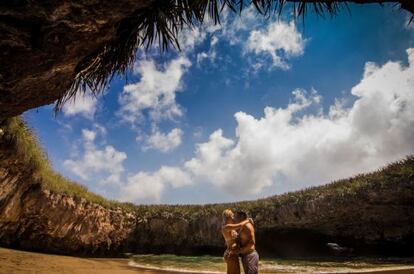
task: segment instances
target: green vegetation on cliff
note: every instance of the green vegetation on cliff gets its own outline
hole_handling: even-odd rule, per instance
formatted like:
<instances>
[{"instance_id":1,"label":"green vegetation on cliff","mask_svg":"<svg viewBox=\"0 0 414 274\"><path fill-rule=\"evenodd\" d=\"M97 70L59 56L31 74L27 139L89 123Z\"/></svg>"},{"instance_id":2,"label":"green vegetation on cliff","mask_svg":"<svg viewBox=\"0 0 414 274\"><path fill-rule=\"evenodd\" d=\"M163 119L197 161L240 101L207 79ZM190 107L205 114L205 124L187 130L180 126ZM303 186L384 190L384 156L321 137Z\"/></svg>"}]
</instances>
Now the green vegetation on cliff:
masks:
<instances>
[{"instance_id":1,"label":"green vegetation on cliff","mask_svg":"<svg viewBox=\"0 0 414 274\"><path fill-rule=\"evenodd\" d=\"M0 142L11 146L19 158L33 171L34 177L42 183L45 188L55 193L62 194L89 201L111 209L121 208L130 211L134 211L143 217L156 217L181 216L190 218L196 218L203 215L218 214L227 207L235 208L237 207L246 209L256 216L264 208L271 212L277 208L289 204L304 205L309 202L322 197L331 197L338 203L349 199L373 188L380 188L400 181L404 178L412 178L414 174L414 156L408 156L402 160L391 164L372 173L358 175L351 178L339 180L335 182L321 186L313 187L302 190L253 201L244 201L236 203L232 203L201 205L135 205L106 199L101 196L88 191L87 187L68 179L54 171L44 151L35 135L22 118L16 117L7 120L1 125Z\"/></svg>"},{"instance_id":2,"label":"green vegetation on cliff","mask_svg":"<svg viewBox=\"0 0 414 274\"><path fill-rule=\"evenodd\" d=\"M91 192L87 188L60 175L54 171L36 137L21 118L13 118L0 125L0 237L0 244L17 247L69 254L118 254L122 252L196 254L220 254L223 244L220 234L222 210L226 208L241 208L247 210L254 219L260 249L279 256L295 256L303 254L326 254L326 243L334 242L357 251L361 254L412 254L414 223L414 156L409 156L402 160L391 164L375 172L359 175L324 185L253 201L202 205L136 205L108 200Z\"/></svg>"},{"instance_id":3,"label":"green vegetation on cliff","mask_svg":"<svg viewBox=\"0 0 414 274\"><path fill-rule=\"evenodd\" d=\"M116 208L120 207L124 209L132 210L133 206L125 203L120 203L116 201L112 201L89 191L86 186L82 185L67 178L54 171L48 159L47 155L41 146L39 141L34 133L27 125L23 119L19 117L15 117L7 120L0 127L2 133L0 133L0 144L10 145L18 158L24 163L27 168L33 172L33 178L40 181L46 189L56 193L72 196L78 199L84 198L88 201L99 204L107 208Z\"/></svg>"}]
</instances>

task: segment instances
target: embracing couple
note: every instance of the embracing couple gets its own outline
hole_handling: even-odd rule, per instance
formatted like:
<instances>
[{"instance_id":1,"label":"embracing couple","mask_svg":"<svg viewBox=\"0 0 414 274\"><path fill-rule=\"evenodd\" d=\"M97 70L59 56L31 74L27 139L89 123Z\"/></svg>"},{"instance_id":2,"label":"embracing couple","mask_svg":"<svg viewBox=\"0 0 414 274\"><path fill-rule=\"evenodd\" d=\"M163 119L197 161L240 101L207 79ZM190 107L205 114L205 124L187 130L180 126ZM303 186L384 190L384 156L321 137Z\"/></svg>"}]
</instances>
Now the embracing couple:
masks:
<instances>
[{"instance_id":1,"label":"embracing couple","mask_svg":"<svg viewBox=\"0 0 414 274\"><path fill-rule=\"evenodd\" d=\"M255 233L252 218L247 218L247 214L243 211L238 211L234 212L229 209L223 210L223 222L222 233L226 243L227 248L224 254L224 259L227 265L227 274L240 274L239 255L241 258L245 274L257 274L258 270L259 256L255 249Z\"/></svg>"}]
</instances>

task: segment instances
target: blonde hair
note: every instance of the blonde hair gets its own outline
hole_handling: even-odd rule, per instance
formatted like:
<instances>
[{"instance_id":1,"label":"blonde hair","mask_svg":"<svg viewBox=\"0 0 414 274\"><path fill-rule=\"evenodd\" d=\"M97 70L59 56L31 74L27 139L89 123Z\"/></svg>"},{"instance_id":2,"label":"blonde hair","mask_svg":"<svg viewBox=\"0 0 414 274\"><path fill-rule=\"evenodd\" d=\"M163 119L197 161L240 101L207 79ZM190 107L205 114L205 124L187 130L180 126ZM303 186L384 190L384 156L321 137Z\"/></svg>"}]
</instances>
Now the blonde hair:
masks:
<instances>
[{"instance_id":1,"label":"blonde hair","mask_svg":"<svg viewBox=\"0 0 414 274\"><path fill-rule=\"evenodd\" d=\"M225 221L229 219L232 218L233 214L234 214L231 209L225 209L222 214L223 220L223 222L227 222Z\"/></svg>"}]
</instances>

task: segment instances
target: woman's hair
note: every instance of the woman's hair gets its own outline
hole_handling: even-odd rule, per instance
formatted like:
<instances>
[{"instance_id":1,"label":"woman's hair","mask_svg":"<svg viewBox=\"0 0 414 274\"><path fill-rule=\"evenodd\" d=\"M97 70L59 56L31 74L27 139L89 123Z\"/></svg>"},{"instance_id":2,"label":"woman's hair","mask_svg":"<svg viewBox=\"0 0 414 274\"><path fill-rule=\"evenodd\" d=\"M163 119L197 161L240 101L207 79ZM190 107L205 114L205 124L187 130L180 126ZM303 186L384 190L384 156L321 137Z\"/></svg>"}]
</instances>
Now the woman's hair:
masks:
<instances>
[{"instance_id":1,"label":"woman's hair","mask_svg":"<svg viewBox=\"0 0 414 274\"><path fill-rule=\"evenodd\" d=\"M224 223L228 222L226 221L232 218L233 217L233 213L232 210L228 209L225 209L222 214L223 219L223 223Z\"/></svg>"}]
</instances>

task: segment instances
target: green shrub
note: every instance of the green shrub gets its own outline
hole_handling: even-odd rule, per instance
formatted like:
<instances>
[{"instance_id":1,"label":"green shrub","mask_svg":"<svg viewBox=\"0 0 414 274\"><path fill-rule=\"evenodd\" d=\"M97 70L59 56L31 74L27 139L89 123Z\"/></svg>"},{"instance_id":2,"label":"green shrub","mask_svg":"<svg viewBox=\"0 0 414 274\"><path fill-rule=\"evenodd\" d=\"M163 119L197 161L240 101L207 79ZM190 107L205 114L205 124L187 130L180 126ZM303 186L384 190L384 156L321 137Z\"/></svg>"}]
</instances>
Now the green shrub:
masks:
<instances>
[{"instance_id":1,"label":"green shrub","mask_svg":"<svg viewBox=\"0 0 414 274\"><path fill-rule=\"evenodd\" d=\"M3 133L3 139L8 139L8 145L10 145L19 159L33 172L33 178L41 182L45 188L54 193L72 196L76 199L85 199L91 202L96 203L105 207L113 209L120 208L130 211L135 210L135 208L132 204L122 203L106 199L103 197L89 191L87 187L66 178L53 170L46 154L42 148L36 136L23 120L21 117L15 117L14 118L8 119L2 127Z\"/></svg>"},{"instance_id":2,"label":"green shrub","mask_svg":"<svg viewBox=\"0 0 414 274\"><path fill-rule=\"evenodd\" d=\"M409 156L402 160L392 163L378 171L366 174L362 174L321 186L311 187L300 191L292 192L253 201L244 201L233 203L198 205L135 205L131 203L122 203L108 199L88 191L87 187L72 181L54 171L45 153L34 134L19 116L6 121L5 125L0 125L3 132L0 136L0 141L7 139L18 158L29 168L33 171L33 177L41 182L45 188L54 193L72 196L76 199L83 199L101 205L106 208L116 209L120 208L128 211L134 211L143 218L152 217L172 217L193 219L197 216L218 215L226 208L243 208L254 215L261 213L265 209L275 211L278 207L291 204L305 206L307 202L321 198L327 198L333 201L346 202L349 197L376 187L383 187L390 186L398 180L405 178L411 178L414 173L414 156Z\"/></svg>"}]
</instances>

